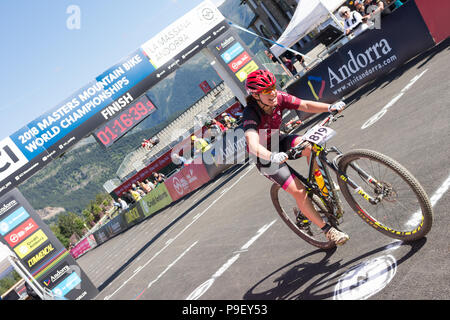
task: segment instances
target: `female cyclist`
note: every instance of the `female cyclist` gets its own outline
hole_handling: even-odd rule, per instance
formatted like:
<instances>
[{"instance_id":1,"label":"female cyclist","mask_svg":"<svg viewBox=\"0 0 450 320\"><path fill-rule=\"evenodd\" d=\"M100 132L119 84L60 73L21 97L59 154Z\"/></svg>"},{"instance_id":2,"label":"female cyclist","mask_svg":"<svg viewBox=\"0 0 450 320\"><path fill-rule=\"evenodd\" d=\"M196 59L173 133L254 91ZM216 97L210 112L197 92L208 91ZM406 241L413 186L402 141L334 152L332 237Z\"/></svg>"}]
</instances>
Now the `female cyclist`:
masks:
<instances>
[{"instance_id":1,"label":"female cyclist","mask_svg":"<svg viewBox=\"0 0 450 320\"><path fill-rule=\"evenodd\" d=\"M282 120L282 112L286 109L300 110L305 112L316 113L335 111L341 112L346 104L341 101L333 105L313 101L303 100L276 89L276 79L271 72L264 70L257 70L248 75L245 86L249 94L243 116L243 126L249 152L257 157L257 168L264 176L277 183L295 199L298 207L305 216L323 230L329 240L334 242L338 245L342 245L349 239L348 235L332 227L324 221L314 208L304 187L291 171L285 162L288 157L285 152L301 142L301 136L295 135L278 135ZM301 153L309 160L311 152L310 145ZM318 164L314 163L316 170Z\"/></svg>"}]
</instances>

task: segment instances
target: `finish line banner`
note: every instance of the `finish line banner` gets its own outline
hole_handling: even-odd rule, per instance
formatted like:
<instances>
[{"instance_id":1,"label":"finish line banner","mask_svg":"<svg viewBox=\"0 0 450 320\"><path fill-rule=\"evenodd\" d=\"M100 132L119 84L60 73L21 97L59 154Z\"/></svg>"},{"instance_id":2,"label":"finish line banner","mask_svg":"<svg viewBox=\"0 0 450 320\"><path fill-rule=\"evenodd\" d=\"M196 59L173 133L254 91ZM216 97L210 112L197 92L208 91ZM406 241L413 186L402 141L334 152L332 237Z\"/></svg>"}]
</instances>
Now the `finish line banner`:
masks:
<instances>
[{"instance_id":1,"label":"finish line banner","mask_svg":"<svg viewBox=\"0 0 450 320\"><path fill-rule=\"evenodd\" d=\"M368 82L385 75L420 53L432 47L434 43L414 1L409 1L389 15L382 17L381 24L381 29L369 29L350 41L307 73L298 81L289 86L286 91L291 94L307 100L313 100L332 103L340 99ZM409 37L405 36L405 32L413 36Z\"/></svg>"}]
</instances>

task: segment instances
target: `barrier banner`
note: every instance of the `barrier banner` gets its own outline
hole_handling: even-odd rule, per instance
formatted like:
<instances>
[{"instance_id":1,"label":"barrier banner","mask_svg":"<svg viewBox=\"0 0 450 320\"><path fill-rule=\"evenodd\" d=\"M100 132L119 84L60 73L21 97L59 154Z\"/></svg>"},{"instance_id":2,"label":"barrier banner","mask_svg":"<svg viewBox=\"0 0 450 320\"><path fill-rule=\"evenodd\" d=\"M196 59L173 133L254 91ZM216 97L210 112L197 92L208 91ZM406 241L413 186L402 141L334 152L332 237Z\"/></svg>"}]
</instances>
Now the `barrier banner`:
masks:
<instances>
[{"instance_id":1,"label":"barrier banner","mask_svg":"<svg viewBox=\"0 0 450 320\"><path fill-rule=\"evenodd\" d=\"M208 174L211 179L218 175L227 169L237 164L243 164L248 157L248 153L247 149L245 136L242 125L240 125L234 129L229 129L220 137L216 140L211 149L204 153L203 154L203 161Z\"/></svg>"},{"instance_id":2,"label":"barrier banner","mask_svg":"<svg viewBox=\"0 0 450 320\"><path fill-rule=\"evenodd\" d=\"M95 246L95 240L93 235L89 235L89 236L80 241L77 245L70 250L70 253L72 257L76 259L83 254L91 249Z\"/></svg>"},{"instance_id":3,"label":"barrier banner","mask_svg":"<svg viewBox=\"0 0 450 320\"><path fill-rule=\"evenodd\" d=\"M127 225L124 214L126 213L122 212L105 224L105 230L107 233L108 239L113 237L118 234L127 229Z\"/></svg>"},{"instance_id":4,"label":"barrier banner","mask_svg":"<svg viewBox=\"0 0 450 320\"><path fill-rule=\"evenodd\" d=\"M144 213L140 208L139 204L136 204L135 206L124 212L118 215L122 217L122 220L124 224L123 229L124 230L130 227L143 220L145 217ZM111 221L109 224L113 223Z\"/></svg>"},{"instance_id":5,"label":"barrier banner","mask_svg":"<svg viewBox=\"0 0 450 320\"><path fill-rule=\"evenodd\" d=\"M110 238L109 233L109 232L106 226L102 226L102 227L94 232L93 235L98 245L99 245L105 242Z\"/></svg>"},{"instance_id":6,"label":"barrier banner","mask_svg":"<svg viewBox=\"0 0 450 320\"><path fill-rule=\"evenodd\" d=\"M42 220L18 189L13 189L0 198L0 241L6 245L15 253L23 267L28 270L35 279L56 294L65 299L93 299L99 292L70 254Z\"/></svg>"},{"instance_id":7,"label":"barrier banner","mask_svg":"<svg viewBox=\"0 0 450 320\"><path fill-rule=\"evenodd\" d=\"M161 183L154 189L139 201L137 206L144 216L147 217L172 203L172 199L165 185L165 183Z\"/></svg>"},{"instance_id":8,"label":"barrier banner","mask_svg":"<svg viewBox=\"0 0 450 320\"><path fill-rule=\"evenodd\" d=\"M180 171L189 185L189 190L193 191L201 187L208 182L209 182L210 178L205 167L203 163L199 164L195 163L192 163L187 166L182 168Z\"/></svg>"},{"instance_id":9,"label":"barrier banner","mask_svg":"<svg viewBox=\"0 0 450 320\"><path fill-rule=\"evenodd\" d=\"M174 174L164 182L165 185L173 201L175 201L190 193L192 191L187 180L180 170L178 172Z\"/></svg>"},{"instance_id":10,"label":"barrier banner","mask_svg":"<svg viewBox=\"0 0 450 320\"><path fill-rule=\"evenodd\" d=\"M291 94L307 100L315 100L329 103L333 103L368 82L384 75L398 67L411 58L433 46L434 43L414 1L409 1L392 13L381 18L381 28L367 30L351 40L307 73L299 80L288 87L286 91ZM414 36L404 36L406 32Z\"/></svg>"}]
</instances>

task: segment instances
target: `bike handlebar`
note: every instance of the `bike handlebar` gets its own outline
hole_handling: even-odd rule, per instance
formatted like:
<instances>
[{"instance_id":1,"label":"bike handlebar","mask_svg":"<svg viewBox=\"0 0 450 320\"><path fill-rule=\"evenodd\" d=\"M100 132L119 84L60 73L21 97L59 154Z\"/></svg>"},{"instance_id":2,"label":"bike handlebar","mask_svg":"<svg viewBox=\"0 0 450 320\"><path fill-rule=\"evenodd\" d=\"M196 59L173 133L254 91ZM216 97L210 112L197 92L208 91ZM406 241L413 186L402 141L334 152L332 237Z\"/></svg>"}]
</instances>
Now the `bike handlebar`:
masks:
<instances>
[{"instance_id":1,"label":"bike handlebar","mask_svg":"<svg viewBox=\"0 0 450 320\"><path fill-rule=\"evenodd\" d=\"M286 152L287 155L289 160L295 160L301 157L302 152L310 143L304 140L297 145L298 146L293 147ZM339 118L344 116L342 115L336 116L338 113L338 111L332 111L329 116L328 116L319 124L322 126L328 126L333 122L337 120Z\"/></svg>"}]
</instances>

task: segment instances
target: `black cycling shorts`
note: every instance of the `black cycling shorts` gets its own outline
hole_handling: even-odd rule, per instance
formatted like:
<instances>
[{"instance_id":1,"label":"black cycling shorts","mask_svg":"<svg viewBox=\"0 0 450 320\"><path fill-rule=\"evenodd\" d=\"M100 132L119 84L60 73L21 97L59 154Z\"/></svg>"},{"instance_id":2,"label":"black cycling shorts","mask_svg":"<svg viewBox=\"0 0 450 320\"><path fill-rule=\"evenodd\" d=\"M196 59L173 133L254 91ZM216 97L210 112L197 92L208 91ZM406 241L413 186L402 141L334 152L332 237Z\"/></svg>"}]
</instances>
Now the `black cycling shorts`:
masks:
<instances>
[{"instance_id":1,"label":"black cycling shorts","mask_svg":"<svg viewBox=\"0 0 450 320\"><path fill-rule=\"evenodd\" d=\"M256 166L260 173L272 181L278 184L285 190L293 180L295 176L291 171L290 167L285 162L281 164L274 164L269 161L266 161L258 158L257 161ZM294 141L300 135L280 135L279 144L279 152L285 152L294 146Z\"/></svg>"}]
</instances>

